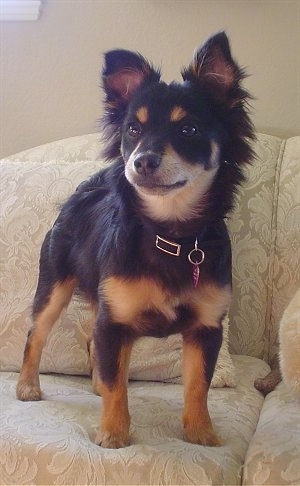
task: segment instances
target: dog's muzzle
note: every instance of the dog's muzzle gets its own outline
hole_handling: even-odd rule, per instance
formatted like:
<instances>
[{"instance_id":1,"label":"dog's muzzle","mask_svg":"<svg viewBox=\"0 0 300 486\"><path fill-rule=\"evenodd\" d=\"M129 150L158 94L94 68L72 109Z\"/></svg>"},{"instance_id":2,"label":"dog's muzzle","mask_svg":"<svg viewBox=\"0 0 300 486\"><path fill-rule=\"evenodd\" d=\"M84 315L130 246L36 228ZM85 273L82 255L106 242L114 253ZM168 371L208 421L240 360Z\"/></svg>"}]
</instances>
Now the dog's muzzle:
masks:
<instances>
[{"instance_id":1,"label":"dog's muzzle","mask_svg":"<svg viewBox=\"0 0 300 486\"><path fill-rule=\"evenodd\" d=\"M128 162L126 165L125 174L129 182L138 188L143 193L160 195L164 195L175 189L179 189L185 185L187 181L185 180L176 180L178 175L173 173L173 177L170 177L170 172L165 170L163 162L163 156L158 153L150 151L146 151L144 152L140 152L129 158Z\"/></svg>"}]
</instances>

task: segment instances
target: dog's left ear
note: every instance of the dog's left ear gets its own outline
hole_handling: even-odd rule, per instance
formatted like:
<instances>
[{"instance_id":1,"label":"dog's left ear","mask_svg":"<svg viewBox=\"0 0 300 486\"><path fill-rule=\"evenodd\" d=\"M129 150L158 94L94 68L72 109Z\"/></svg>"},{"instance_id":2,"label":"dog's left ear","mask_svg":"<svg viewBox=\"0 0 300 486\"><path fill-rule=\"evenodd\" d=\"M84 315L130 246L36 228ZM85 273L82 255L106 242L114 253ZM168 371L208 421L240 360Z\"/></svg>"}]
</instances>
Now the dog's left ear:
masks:
<instances>
[{"instance_id":1,"label":"dog's left ear","mask_svg":"<svg viewBox=\"0 0 300 486\"><path fill-rule=\"evenodd\" d=\"M160 77L159 71L154 70L147 60L139 54L126 50L112 50L105 54L105 65L102 74L103 85L108 101L115 101L120 102L123 104L128 102L136 91L142 84L159 81Z\"/></svg>"},{"instance_id":2,"label":"dog's left ear","mask_svg":"<svg viewBox=\"0 0 300 486\"><path fill-rule=\"evenodd\" d=\"M209 39L195 53L192 61L188 68L183 70L182 75L185 81L195 82L208 88L213 96L221 101L227 101L233 105L236 103L234 89L238 87L240 82L244 77L244 73L235 62L232 58L228 38L224 32L220 32Z\"/></svg>"}]
</instances>

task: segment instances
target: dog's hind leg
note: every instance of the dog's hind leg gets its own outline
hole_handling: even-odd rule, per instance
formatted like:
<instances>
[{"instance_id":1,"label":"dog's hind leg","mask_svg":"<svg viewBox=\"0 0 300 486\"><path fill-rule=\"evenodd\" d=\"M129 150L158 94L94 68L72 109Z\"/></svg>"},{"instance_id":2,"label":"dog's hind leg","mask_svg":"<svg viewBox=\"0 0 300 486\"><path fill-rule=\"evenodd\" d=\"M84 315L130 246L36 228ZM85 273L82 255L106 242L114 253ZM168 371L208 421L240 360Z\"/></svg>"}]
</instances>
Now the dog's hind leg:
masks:
<instances>
[{"instance_id":1,"label":"dog's hind leg","mask_svg":"<svg viewBox=\"0 0 300 486\"><path fill-rule=\"evenodd\" d=\"M72 296L76 283L75 278L70 278L52 283L46 283L40 278L33 306L33 325L29 332L24 353L23 363L16 390L17 398L24 401L37 400L41 400L41 392L39 380L39 366L43 348L46 342L48 336L54 324L58 318L63 308L67 306Z\"/></svg>"}]
</instances>

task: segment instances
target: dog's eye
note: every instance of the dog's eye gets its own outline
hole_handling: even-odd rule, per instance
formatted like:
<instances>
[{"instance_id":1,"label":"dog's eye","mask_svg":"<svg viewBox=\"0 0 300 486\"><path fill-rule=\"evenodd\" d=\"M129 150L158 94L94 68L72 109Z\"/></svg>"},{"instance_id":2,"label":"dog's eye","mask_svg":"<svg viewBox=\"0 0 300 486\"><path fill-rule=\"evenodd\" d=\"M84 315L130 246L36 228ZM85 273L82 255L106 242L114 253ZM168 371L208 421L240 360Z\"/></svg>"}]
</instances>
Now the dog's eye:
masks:
<instances>
[{"instance_id":1,"label":"dog's eye","mask_svg":"<svg viewBox=\"0 0 300 486\"><path fill-rule=\"evenodd\" d=\"M127 130L128 135L132 137L136 137L140 136L142 132L142 128L140 124L136 123L130 123Z\"/></svg>"},{"instance_id":2,"label":"dog's eye","mask_svg":"<svg viewBox=\"0 0 300 486\"><path fill-rule=\"evenodd\" d=\"M198 129L196 125L192 124L183 124L180 128L180 132L184 137L189 138L193 137L198 134Z\"/></svg>"}]
</instances>

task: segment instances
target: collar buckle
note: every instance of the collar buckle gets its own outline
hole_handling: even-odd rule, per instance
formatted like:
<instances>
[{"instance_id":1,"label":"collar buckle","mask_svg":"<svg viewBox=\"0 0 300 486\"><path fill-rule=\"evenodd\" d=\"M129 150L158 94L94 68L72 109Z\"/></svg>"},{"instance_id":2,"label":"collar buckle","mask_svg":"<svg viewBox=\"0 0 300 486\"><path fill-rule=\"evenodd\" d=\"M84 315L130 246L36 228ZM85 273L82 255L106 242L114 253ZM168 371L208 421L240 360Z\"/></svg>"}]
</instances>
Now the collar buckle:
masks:
<instances>
[{"instance_id":1,"label":"collar buckle","mask_svg":"<svg viewBox=\"0 0 300 486\"><path fill-rule=\"evenodd\" d=\"M160 237L159 235L156 235L156 247L160 250L166 253L177 257L180 255L181 249L181 245L177 243L173 242L170 241Z\"/></svg>"}]
</instances>

